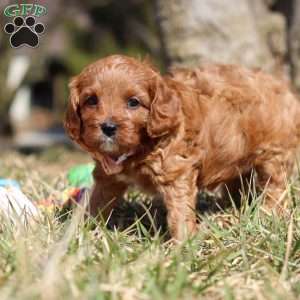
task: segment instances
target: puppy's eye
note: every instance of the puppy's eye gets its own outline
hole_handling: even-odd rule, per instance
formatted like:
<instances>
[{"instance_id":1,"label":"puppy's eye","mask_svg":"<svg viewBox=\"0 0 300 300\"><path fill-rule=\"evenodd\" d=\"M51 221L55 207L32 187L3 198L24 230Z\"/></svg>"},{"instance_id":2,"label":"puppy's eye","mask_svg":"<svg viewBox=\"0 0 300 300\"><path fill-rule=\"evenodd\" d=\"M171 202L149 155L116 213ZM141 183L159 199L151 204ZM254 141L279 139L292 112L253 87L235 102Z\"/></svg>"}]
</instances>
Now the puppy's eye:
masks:
<instances>
[{"instance_id":1,"label":"puppy's eye","mask_svg":"<svg viewBox=\"0 0 300 300\"><path fill-rule=\"evenodd\" d=\"M132 97L128 99L127 105L129 109L137 109L135 108L139 107L140 103L139 99L135 97Z\"/></svg>"},{"instance_id":2,"label":"puppy's eye","mask_svg":"<svg viewBox=\"0 0 300 300\"><path fill-rule=\"evenodd\" d=\"M96 106L98 103L98 99L96 95L90 95L92 96L88 96L85 101L85 104L89 106Z\"/></svg>"}]
</instances>

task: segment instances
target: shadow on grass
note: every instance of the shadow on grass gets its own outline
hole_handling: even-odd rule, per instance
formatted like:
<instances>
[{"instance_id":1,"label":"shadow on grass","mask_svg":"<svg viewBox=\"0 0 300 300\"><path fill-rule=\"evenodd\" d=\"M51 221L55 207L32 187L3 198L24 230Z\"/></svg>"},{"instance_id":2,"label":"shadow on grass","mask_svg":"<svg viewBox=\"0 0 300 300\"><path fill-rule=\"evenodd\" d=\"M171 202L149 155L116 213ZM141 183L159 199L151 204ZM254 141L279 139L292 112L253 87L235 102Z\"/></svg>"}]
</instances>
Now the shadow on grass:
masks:
<instances>
[{"instance_id":1,"label":"shadow on grass","mask_svg":"<svg viewBox=\"0 0 300 300\"><path fill-rule=\"evenodd\" d=\"M162 200L159 198L155 198L151 200L143 201L134 200L132 201L122 201L113 212L109 220L107 225L109 229L125 230L130 227L134 228L134 224L138 221L152 236L158 231L164 236L167 232L167 212ZM200 193L197 198L196 213L199 215L214 213L221 211L222 209L216 198L216 197L204 193Z\"/></svg>"}]
</instances>

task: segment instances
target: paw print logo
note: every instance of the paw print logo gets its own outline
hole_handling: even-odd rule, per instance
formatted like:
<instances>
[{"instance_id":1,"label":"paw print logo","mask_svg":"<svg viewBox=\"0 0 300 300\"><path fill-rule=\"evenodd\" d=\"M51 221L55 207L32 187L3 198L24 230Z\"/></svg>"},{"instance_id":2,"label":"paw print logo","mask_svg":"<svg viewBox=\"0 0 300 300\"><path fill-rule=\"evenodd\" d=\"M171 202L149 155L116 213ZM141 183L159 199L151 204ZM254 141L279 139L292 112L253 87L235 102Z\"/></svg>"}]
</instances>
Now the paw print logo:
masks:
<instances>
[{"instance_id":1,"label":"paw print logo","mask_svg":"<svg viewBox=\"0 0 300 300\"><path fill-rule=\"evenodd\" d=\"M38 46L39 42L39 35L43 33L46 27L41 23L36 24L35 17L31 16L26 17L25 22L23 17L18 16L14 18L13 23L8 23L5 25L4 30L7 34L11 34L10 39L10 43L12 47L17 48L24 45L28 46L33 48Z\"/></svg>"}]
</instances>

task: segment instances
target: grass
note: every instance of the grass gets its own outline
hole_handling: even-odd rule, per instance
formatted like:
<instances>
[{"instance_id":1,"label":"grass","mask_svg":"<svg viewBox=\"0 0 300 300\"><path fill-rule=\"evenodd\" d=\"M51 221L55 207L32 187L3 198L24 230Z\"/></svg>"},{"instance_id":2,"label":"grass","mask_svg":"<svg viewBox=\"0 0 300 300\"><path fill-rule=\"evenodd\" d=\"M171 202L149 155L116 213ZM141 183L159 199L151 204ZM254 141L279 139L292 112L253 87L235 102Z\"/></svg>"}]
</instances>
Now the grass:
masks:
<instances>
[{"instance_id":1,"label":"grass","mask_svg":"<svg viewBox=\"0 0 300 300\"><path fill-rule=\"evenodd\" d=\"M129 200L113 215L120 229L109 229L103 224L95 223L92 219L84 221L82 209L78 208L74 210L73 214L65 218L52 211L45 212L38 222L24 226L20 224L12 225L5 219L0 219L0 299L31 299L55 300L64 299L158 299L300 299L300 207L297 203L300 195L299 182L288 186L288 192L293 199L294 205L291 217L287 220L282 220L272 216L262 216L257 208L246 206L240 211L233 209L201 216L201 229L196 237L180 245L171 244L164 237L164 228L159 230L158 224L165 224L165 214L158 210L149 217L147 202L143 205L138 204L142 195L132 191L128 196ZM0 176L8 176L19 180L25 193L34 201L51 196L59 197L67 184L65 177L66 170L76 163L86 161L86 156L60 150L55 150L51 153L34 156L24 156L14 153L1 154Z\"/></svg>"}]
</instances>

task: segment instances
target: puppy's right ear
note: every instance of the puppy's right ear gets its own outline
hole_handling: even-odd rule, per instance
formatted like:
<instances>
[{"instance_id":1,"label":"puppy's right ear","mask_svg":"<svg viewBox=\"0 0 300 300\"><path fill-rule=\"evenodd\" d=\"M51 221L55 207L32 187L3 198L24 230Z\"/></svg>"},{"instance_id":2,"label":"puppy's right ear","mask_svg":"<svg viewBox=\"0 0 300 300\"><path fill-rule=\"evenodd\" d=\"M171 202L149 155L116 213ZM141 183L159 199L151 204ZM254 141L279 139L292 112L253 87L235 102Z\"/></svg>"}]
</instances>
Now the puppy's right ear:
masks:
<instances>
[{"instance_id":1,"label":"puppy's right ear","mask_svg":"<svg viewBox=\"0 0 300 300\"><path fill-rule=\"evenodd\" d=\"M70 81L69 85L70 95L66 113L65 117L64 126L66 131L72 140L77 141L80 139L81 125L81 121L79 109L79 95L76 77Z\"/></svg>"}]
</instances>

